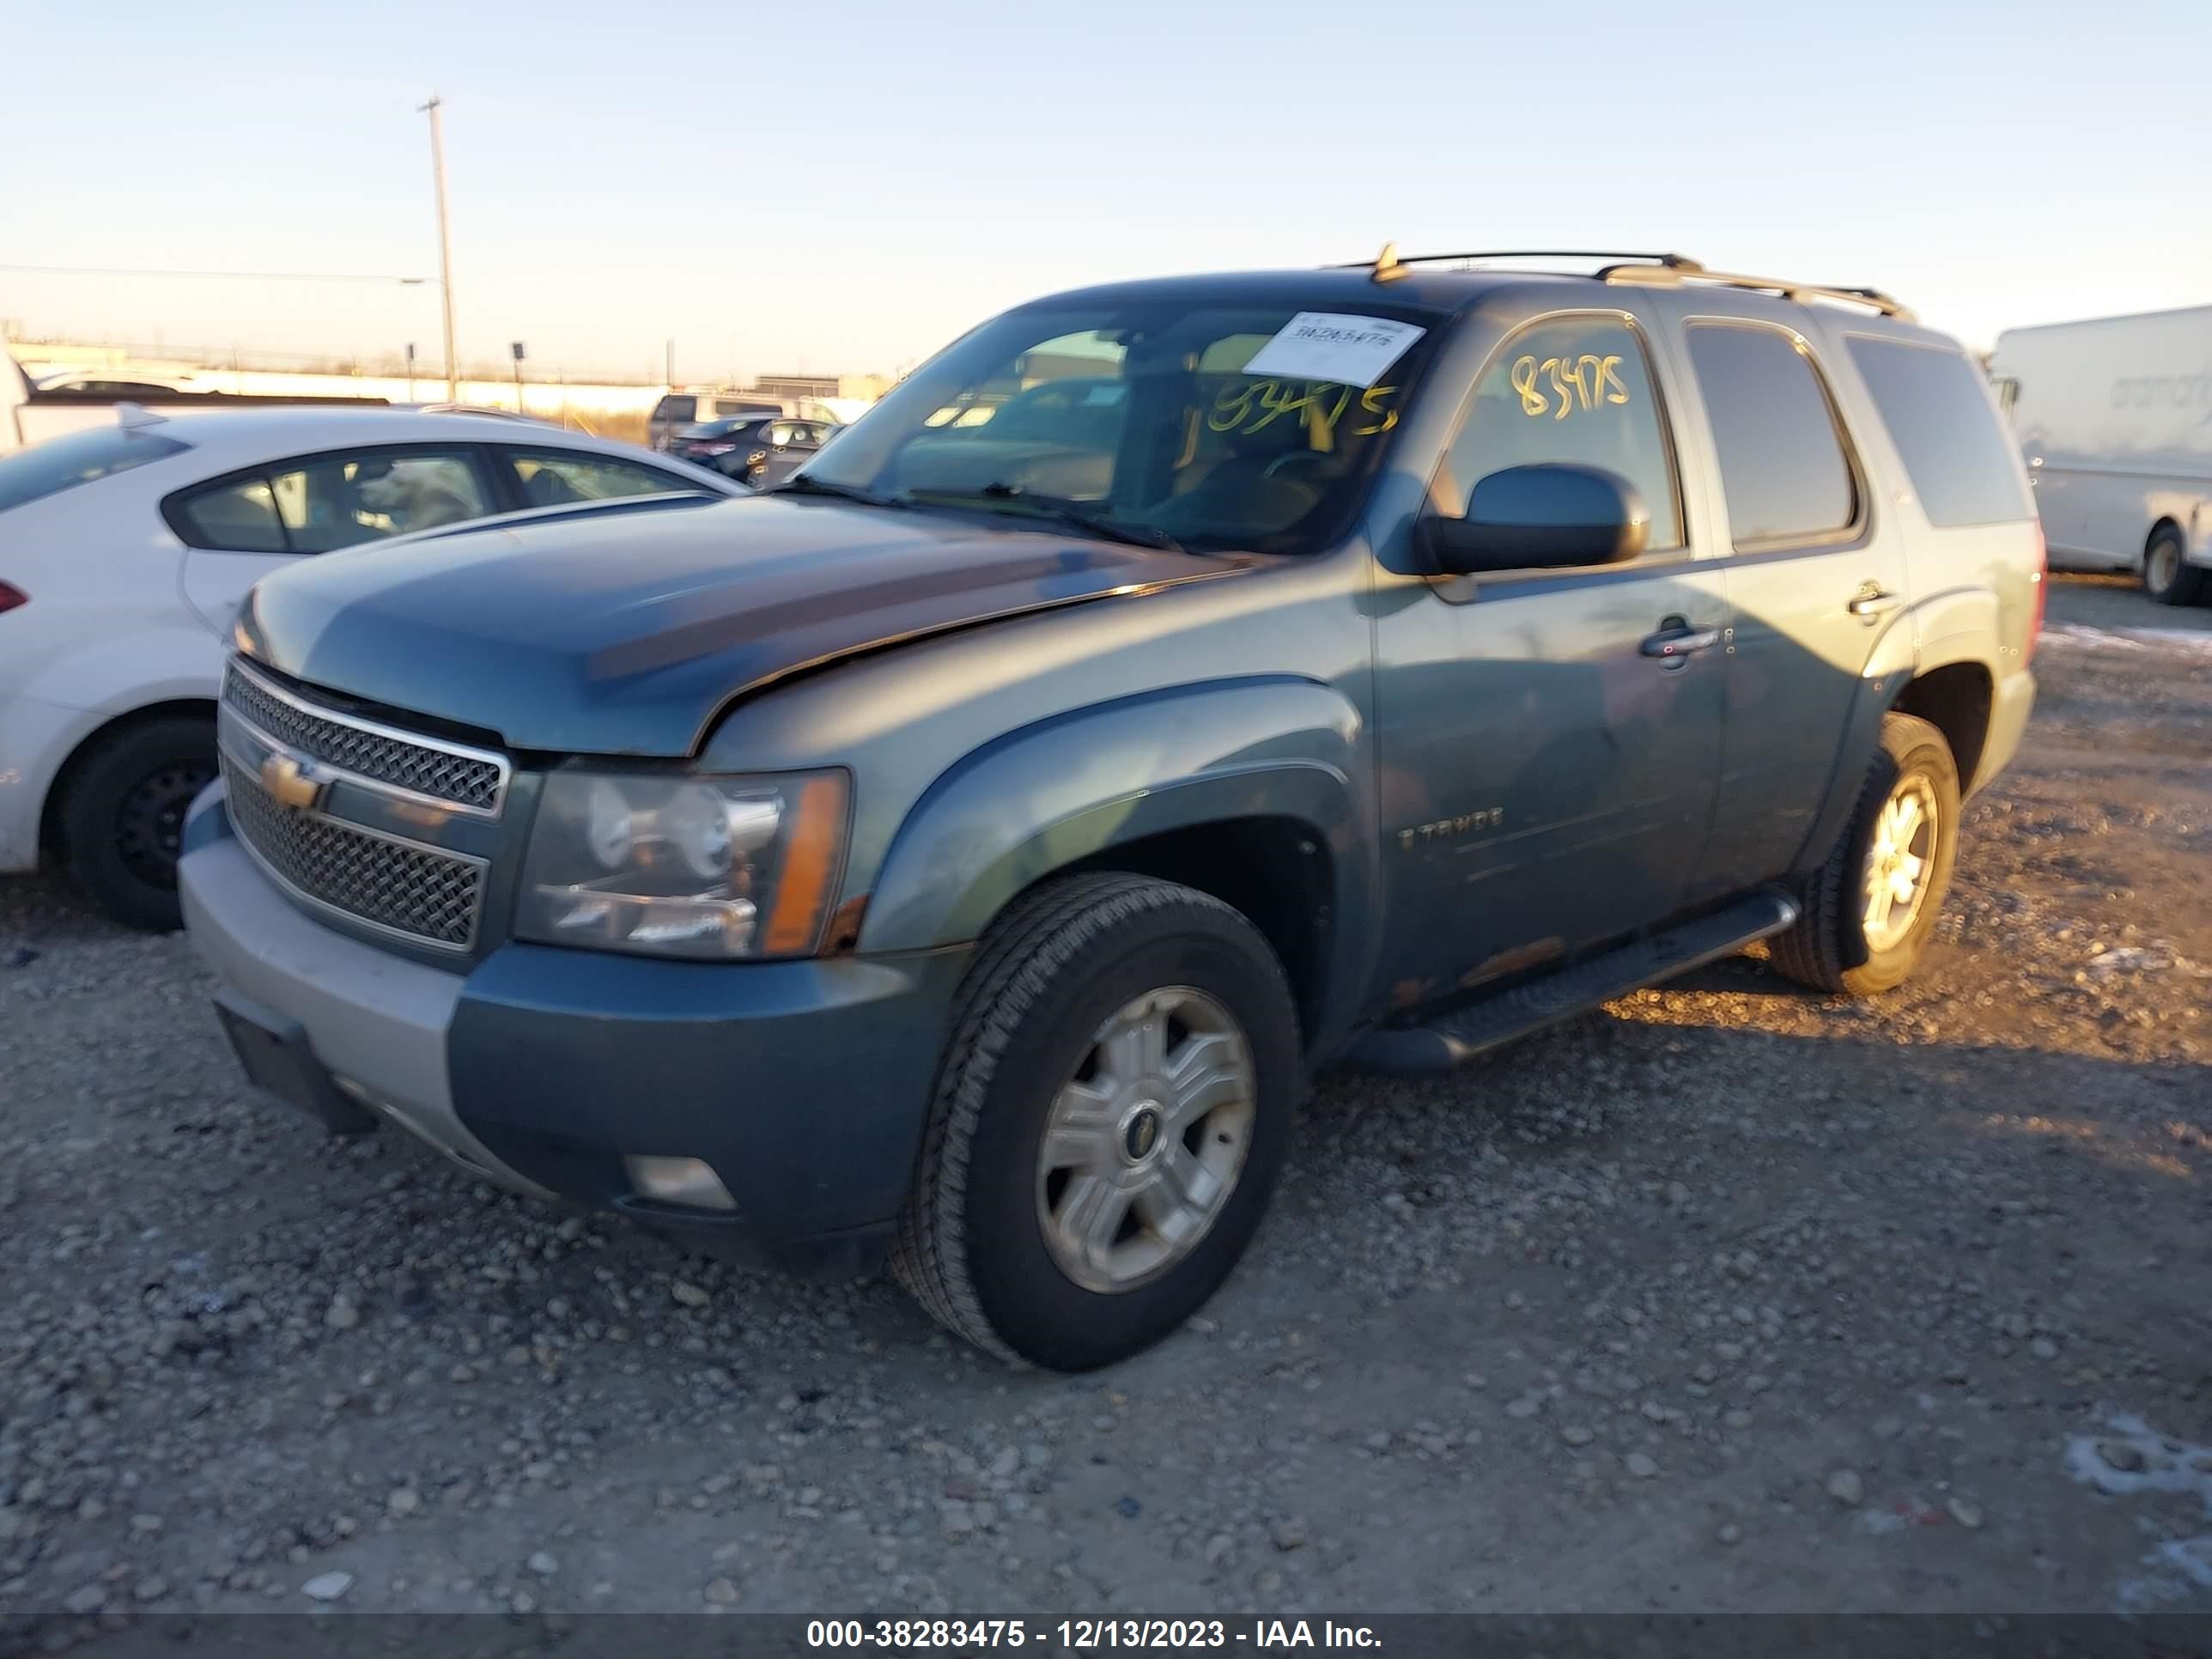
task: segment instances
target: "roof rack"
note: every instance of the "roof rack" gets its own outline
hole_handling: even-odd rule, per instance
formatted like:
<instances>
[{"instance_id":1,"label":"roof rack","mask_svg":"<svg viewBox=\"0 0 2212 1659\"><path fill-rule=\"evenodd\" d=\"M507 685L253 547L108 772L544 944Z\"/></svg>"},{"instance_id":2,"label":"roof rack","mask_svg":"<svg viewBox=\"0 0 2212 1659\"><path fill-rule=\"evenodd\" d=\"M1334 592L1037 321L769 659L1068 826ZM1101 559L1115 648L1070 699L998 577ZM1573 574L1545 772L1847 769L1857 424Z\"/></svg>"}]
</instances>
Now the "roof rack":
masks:
<instances>
[{"instance_id":1,"label":"roof rack","mask_svg":"<svg viewBox=\"0 0 2212 1659\"><path fill-rule=\"evenodd\" d=\"M1601 279L1611 283L1677 287L1691 282L1776 294L1797 303L1817 298L1861 305L1903 321L1917 320L1911 310L1890 295L1871 287L1845 287L1819 284L1707 270L1695 261L1679 260L1609 265L1596 273Z\"/></svg>"},{"instance_id":2,"label":"roof rack","mask_svg":"<svg viewBox=\"0 0 2212 1659\"><path fill-rule=\"evenodd\" d=\"M1371 269L1375 282L1389 282L1407 275L1415 265L1519 258L1589 259L1607 262L1592 274L1603 282L1677 287L1695 282L1777 294L1796 301L1817 297L1863 305L1901 320L1914 320L1913 312L1893 297L1873 288L1832 286L1711 270L1699 262L1679 253L1595 250L1500 250L1401 256L1395 243L1387 243L1374 261L1351 262L1334 269Z\"/></svg>"},{"instance_id":3,"label":"roof rack","mask_svg":"<svg viewBox=\"0 0 2212 1659\"><path fill-rule=\"evenodd\" d=\"M1380 254L1372 261L1354 261L1329 268L1339 269L1371 269L1377 282L1390 281L1408 273L1407 269L1413 265L1534 258L1643 262L1657 266L1697 268L1697 263L1677 253L1616 250L1565 250L1559 249L1500 250L1400 255L1394 242L1385 244Z\"/></svg>"}]
</instances>

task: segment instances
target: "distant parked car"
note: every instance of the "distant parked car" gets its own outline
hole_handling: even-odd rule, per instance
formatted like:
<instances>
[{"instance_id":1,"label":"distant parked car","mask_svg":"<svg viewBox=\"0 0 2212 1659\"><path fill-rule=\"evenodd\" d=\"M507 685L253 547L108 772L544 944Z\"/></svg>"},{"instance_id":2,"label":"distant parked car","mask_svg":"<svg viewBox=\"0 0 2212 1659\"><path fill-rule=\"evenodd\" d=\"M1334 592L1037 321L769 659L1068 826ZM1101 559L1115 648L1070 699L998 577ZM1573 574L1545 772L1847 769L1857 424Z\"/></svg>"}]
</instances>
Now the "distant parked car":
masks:
<instances>
[{"instance_id":1,"label":"distant parked car","mask_svg":"<svg viewBox=\"0 0 2212 1659\"><path fill-rule=\"evenodd\" d=\"M686 391L671 392L661 398L648 417L647 437L651 448L667 453L680 429L700 423L732 418L771 416L790 413L778 399L723 392Z\"/></svg>"},{"instance_id":2,"label":"distant parked car","mask_svg":"<svg viewBox=\"0 0 2212 1659\"><path fill-rule=\"evenodd\" d=\"M835 422L766 416L744 416L698 424L679 429L671 440L667 453L711 468L761 488L781 483L842 428Z\"/></svg>"},{"instance_id":3,"label":"distant parked car","mask_svg":"<svg viewBox=\"0 0 2212 1659\"><path fill-rule=\"evenodd\" d=\"M781 398L761 392L734 392L692 390L672 392L659 401L648 419L647 439L652 448L667 453L681 428L736 418L778 416L838 426L843 422L839 410L823 401L802 398Z\"/></svg>"},{"instance_id":4,"label":"distant parked car","mask_svg":"<svg viewBox=\"0 0 2212 1659\"><path fill-rule=\"evenodd\" d=\"M184 807L215 774L214 705L236 609L256 580L300 559L497 514L624 498L701 501L747 493L729 477L625 444L472 414L380 409L256 410L159 416L139 411L0 458L0 872L61 862L84 892L120 921L156 929L178 925L173 863Z\"/></svg>"},{"instance_id":5,"label":"distant parked car","mask_svg":"<svg viewBox=\"0 0 2212 1659\"><path fill-rule=\"evenodd\" d=\"M45 374L33 382L33 390L40 393L68 393L106 397L122 400L142 400L206 391L205 377L195 374L179 376L158 375L136 371L120 374L110 370L73 369Z\"/></svg>"}]
</instances>

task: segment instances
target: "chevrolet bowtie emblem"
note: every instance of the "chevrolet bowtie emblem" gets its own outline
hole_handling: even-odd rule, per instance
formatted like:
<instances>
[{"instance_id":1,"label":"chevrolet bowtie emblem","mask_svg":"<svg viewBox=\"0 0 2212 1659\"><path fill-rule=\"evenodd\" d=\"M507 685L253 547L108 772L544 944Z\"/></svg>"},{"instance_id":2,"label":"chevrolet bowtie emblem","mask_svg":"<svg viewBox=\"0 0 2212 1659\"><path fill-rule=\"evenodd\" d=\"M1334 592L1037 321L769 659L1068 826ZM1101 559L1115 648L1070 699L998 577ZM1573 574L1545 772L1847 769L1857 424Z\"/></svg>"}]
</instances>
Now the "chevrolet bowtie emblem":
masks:
<instances>
[{"instance_id":1,"label":"chevrolet bowtie emblem","mask_svg":"<svg viewBox=\"0 0 2212 1659\"><path fill-rule=\"evenodd\" d=\"M309 763L286 754L271 753L263 761L259 778L271 796L283 806L308 811L320 806L331 780L317 773Z\"/></svg>"}]
</instances>

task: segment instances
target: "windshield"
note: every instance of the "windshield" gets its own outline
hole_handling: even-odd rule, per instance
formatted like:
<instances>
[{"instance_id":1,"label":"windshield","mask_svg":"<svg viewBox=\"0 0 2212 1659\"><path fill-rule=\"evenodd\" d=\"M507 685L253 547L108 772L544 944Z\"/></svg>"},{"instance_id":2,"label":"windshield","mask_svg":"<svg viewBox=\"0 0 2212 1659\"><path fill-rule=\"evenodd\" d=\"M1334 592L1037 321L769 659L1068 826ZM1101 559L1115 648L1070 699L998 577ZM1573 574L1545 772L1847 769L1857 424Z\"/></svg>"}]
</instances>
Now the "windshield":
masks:
<instances>
[{"instance_id":1,"label":"windshield","mask_svg":"<svg viewBox=\"0 0 2212 1659\"><path fill-rule=\"evenodd\" d=\"M1152 301L1116 306L1024 307L985 325L920 368L802 471L800 477L908 504L1066 519L1070 507L1094 521L1196 549L1289 552L1318 550L1345 532L1366 492L1439 319L1401 306L1365 306L1358 318L1271 305L1238 307Z\"/></svg>"},{"instance_id":2,"label":"windshield","mask_svg":"<svg viewBox=\"0 0 2212 1659\"><path fill-rule=\"evenodd\" d=\"M183 441L137 428L106 425L48 440L0 461L0 512L180 453L189 447Z\"/></svg>"}]
</instances>

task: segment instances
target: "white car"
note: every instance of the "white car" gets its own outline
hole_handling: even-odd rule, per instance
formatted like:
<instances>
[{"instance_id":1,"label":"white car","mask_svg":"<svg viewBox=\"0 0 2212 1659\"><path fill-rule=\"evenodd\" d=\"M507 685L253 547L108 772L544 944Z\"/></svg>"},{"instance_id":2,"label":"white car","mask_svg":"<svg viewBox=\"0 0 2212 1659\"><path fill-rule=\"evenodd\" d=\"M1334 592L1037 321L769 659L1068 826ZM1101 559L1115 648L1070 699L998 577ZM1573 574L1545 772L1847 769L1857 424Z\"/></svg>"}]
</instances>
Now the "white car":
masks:
<instances>
[{"instance_id":1,"label":"white car","mask_svg":"<svg viewBox=\"0 0 2212 1659\"><path fill-rule=\"evenodd\" d=\"M719 474L629 445L576 434L538 422L434 410L295 408L157 416L125 404L110 423L68 434L0 459L0 873L59 861L87 895L121 921L153 929L178 926L173 863L184 808L215 773L214 703L238 605L258 578L295 560L510 512L577 509L575 504L628 497L640 507L749 494L746 487Z\"/></svg>"},{"instance_id":2,"label":"white car","mask_svg":"<svg viewBox=\"0 0 2212 1659\"><path fill-rule=\"evenodd\" d=\"M68 392L120 400L135 400L208 391L204 376L149 374L143 371L75 368L41 374L31 383L39 393Z\"/></svg>"}]
</instances>

